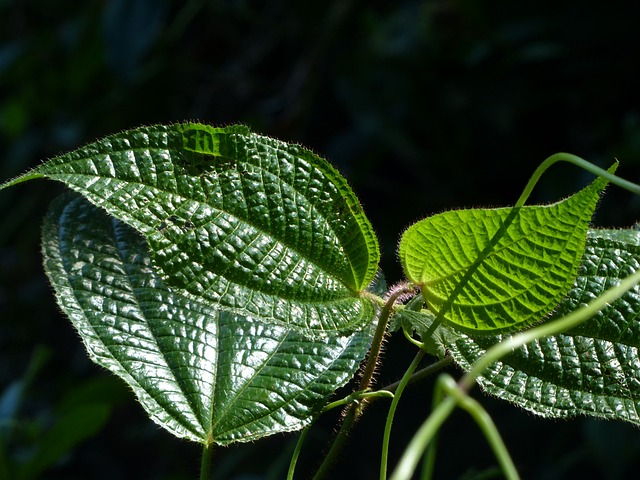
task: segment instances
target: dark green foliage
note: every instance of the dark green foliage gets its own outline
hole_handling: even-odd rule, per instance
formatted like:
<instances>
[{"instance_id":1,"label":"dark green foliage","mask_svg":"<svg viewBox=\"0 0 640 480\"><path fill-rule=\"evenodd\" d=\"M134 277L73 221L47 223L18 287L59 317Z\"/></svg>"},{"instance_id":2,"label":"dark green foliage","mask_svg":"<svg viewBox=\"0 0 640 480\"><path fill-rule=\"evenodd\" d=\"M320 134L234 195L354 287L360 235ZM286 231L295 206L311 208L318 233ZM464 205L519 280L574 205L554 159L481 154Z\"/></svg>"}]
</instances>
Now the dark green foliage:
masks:
<instances>
[{"instance_id":1,"label":"dark green foliage","mask_svg":"<svg viewBox=\"0 0 640 480\"><path fill-rule=\"evenodd\" d=\"M383 245L383 266L389 280L400 278L394 255L398 232L418 218L455 206L512 204L533 167L549 153L564 149L608 165L614 156L622 160L621 177L638 179L640 151L640 64L632 59L640 44L637 5L632 2L465 2L416 1L359 3L349 1L267 2L144 1L80 2L0 2L0 178L6 179L48 158L112 132L139 125L193 118L216 124L243 122L259 131L309 146L339 165L360 197ZM4 393L25 373L35 345L45 345L53 352L35 382L25 391L18 420L49 418L56 402L83 379L101 373L89 363L75 334L58 312L39 264L39 225L49 200L60 187L35 184L0 195L0 390ZM104 396L120 428L107 428L87 446L75 450L52 470L58 476L75 477L100 464L94 478L115 478L126 473L137 478L192 478L198 454L151 426L137 405ZM485 400L497 415L508 445L522 445L513 452L526 478L557 478L611 471L612 462L621 479L634 454L615 460L591 453L601 438L627 438L630 428L597 423L562 424L567 430L556 438L557 423L532 421L513 409ZM229 459L226 477L251 470L262 472L289 439L278 438L253 450L229 450ZM597 224L626 226L638 218L639 204L625 194L611 188L596 220ZM587 182L571 168L549 177L536 194L541 201L572 193ZM383 377L395 380L407 364L405 342L389 343L386 356L397 358L398 368L389 362ZM344 460L370 455L371 432L362 424ZM445 439L441 452L475 452L472 434ZM444 458L438 463L444 479L459 476L466 467ZM134 458L151 469L131 471L133 446L146 445ZM489 466L479 451L475 470ZM424 407L426 394L415 395L415 407ZM396 428L414 429L412 418ZM541 438L552 438L548 446L539 448ZM558 447L572 444L573 456ZM456 425L467 433L466 418Z\"/></svg>"}]
</instances>

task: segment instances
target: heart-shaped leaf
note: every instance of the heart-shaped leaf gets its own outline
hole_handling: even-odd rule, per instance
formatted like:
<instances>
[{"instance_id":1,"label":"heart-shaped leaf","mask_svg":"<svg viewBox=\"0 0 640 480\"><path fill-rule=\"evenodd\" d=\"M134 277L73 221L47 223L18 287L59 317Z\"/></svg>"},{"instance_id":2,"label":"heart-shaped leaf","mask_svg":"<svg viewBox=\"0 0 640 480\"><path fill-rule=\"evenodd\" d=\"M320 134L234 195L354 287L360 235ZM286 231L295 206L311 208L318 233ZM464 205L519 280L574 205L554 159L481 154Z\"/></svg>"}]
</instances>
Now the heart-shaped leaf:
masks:
<instances>
[{"instance_id":1,"label":"heart-shaped leaf","mask_svg":"<svg viewBox=\"0 0 640 480\"><path fill-rule=\"evenodd\" d=\"M165 126L159 125L122 132L51 160L24 175L2 185L0 189L34 178L45 177L63 182L112 215L133 227L147 239L154 263L159 269L165 283L244 315L255 316L304 331L351 333L370 322L374 314L374 304L360 295L374 277L379 259L377 239L355 196L342 176L325 161L306 149L252 133L245 127L215 128L199 124L187 123Z\"/></svg>"},{"instance_id":2,"label":"heart-shaped leaf","mask_svg":"<svg viewBox=\"0 0 640 480\"><path fill-rule=\"evenodd\" d=\"M600 195L608 181L598 177L590 186L562 201L551 205L490 209L476 209L451 211L430 217L411 226L402 237L399 254L407 278L421 287L422 293L429 308L451 325L468 332L495 332L525 328L539 321L554 308L571 287L580 263L590 220Z\"/></svg>"},{"instance_id":3,"label":"heart-shaped leaf","mask_svg":"<svg viewBox=\"0 0 640 480\"><path fill-rule=\"evenodd\" d=\"M78 331L92 359L122 378L129 384L152 419L175 435L207 444L249 441L269 434L301 428L312 420L335 389L349 380L367 351L371 338L369 329L347 336L308 337L293 327L272 323L267 319L218 308L205 299L198 299L166 285L153 267L147 245L142 237L125 224L107 215L81 198L68 196L55 202L44 223L42 240L46 271L55 289L58 302Z\"/></svg>"},{"instance_id":4,"label":"heart-shaped leaf","mask_svg":"<svg viewBox=\"0 0 640 480\"><path fill-rule=\"evenodd\" d=\"M501 361L490 366L478 380L481 387L490 394L512 402L534 413L547 417L569 417L586 414L595 417L623 420L640 425L640 311L639 307L640 287L637 286L577 328L563 334L542 338L516 350ZM580 308L640 268L640 232L636 230L594 230L589 232L583 261L573 287L554 312L550 322ZM493 345L503 339L502 335L463 335L449 347L454 359L466 370Z\"/></svg>"}]
</instances>

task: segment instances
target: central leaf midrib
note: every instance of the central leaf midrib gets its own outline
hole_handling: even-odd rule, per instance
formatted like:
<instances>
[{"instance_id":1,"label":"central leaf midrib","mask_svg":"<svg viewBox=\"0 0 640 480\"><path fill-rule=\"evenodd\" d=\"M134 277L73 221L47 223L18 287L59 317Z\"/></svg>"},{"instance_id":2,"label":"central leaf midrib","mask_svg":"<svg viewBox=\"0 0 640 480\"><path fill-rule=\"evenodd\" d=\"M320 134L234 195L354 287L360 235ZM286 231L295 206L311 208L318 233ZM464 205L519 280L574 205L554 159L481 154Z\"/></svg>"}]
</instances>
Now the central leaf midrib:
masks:
<instances>
[{"instance_id":1,"label":"central leaf midrib","mask_svg":"<svg viewBox=\"0 0 640 480\"><path fill-rule=\"evenodd\" d=\"M114 244L118 253L120 261L124 268L125 273L124 277L132 295L135 300L135 305L144 316L145 322L147 328L153 339L157 352L159 352L169 372L171 372L173 384L178 386L182 396L186 401L190 408L194 418L200 421L200 417L197 412L199 411L192 397L186 393L186 384L175 375L174 366L167 356L165 351L161 348L154 329L149 322L147 312L143 309L142 304L138 295L139 288L134 285L131 278L129 265L117 237L117 225L112 218L109 224L111 227ZM200 425L204 433L206 430L203 425ZM182 305L182 307L191 310L188 306ZM189 328L195 328L192 324ZM119 220L115 219L116 223Z\"/></svg>"},{"instance_id":2,"label":"central leaf midrib","mask_svg":"<svg viewBox=\"0 0 640 480\"><path fill-rule=\"evenodd\" d=\"M451 280L454 277L462 273L464 275L471 268L477 269L490 258L512 248L528 236L524 234L515 239L507 243L499 243L506 233L517 217L518 213L512 213L513 209L503 218L501 224L492 235L474 260L452 272L438 277L424 283L425 287L439 283L447 279ZM555 258L567 249L567 245L574 238L577 225L573 225L571 232L567 237L566 241L561 248L557 249ZM510 223L505 229L504 233L492 246L491 244L495 237L499 232L510 215L514 215L514 219ZM524 289L509 297L509 300L517 299L527 293L528 289ZM549 265L538 277L547 272L554 265L547 262ZM469 280L459 290L457 298L468 285ZM484 255L481 254L490 247L490 251ZM492 304L501 304L505 302L494 302ZM522 209L527 208L538 208L536 207L522 207ZM447 299L440 297L445 303ZM537 232L546 230L536 229ZM527 257L536 260L536 257ZM511 255L512 259L517 256ZM539 225L544 229L544 225ZM570 225L568 222L563 223ZM458 291L458 288L453 289Z\"/></svg>"},{"instance_id":3,"label":"central leaf midrib","mask_svg":"<svg viewBox=\"0 0 640 480\"><path fill-rule=\"evenodd\" d=\"M111 358L117 362L123 371L129 372L129 369L125 367L120 360L114 349L113 350L114 345L104 341L103 336L99 334L94 325L88 318L83 309L82 313L87 322L91 326L96 338L100 339L101 344L109 351ZM195 435L200 436L199 432L193 431L192 426L181 416L172 415L172 418L178 422L181 426ZM140 384L141 383L129 373L130 378L133 379L140 389L145 391L153 400L165 409L163 405L156 400L155 396ZM61 265L67 273L67 278L69 278L69 268L67 264L66 257L61 255L60 260ZM83 304L76 294L77 289L69 281L69 284L74 295L76 303L79 307ZM124 273L133 294L137 297L134 292L136 292L130 281L128 274ZM58 233L58 245L61 252L63 243L60 240L60 233ZM169 365L162 351L161 354L165 361L167 368ZM121 254L120 248L115 244L117 252ZM175 384L179 385L184 397L186 398L180 384L176 382ZM151 331L155 343L157 346L157 340ZM192 413L194 413L192 403L188 402L192 409ZM170 367L168 370L171 371L173 377L173 372ZM140 308L139 302L135 305ZM194 418L198 418L197 415L194 414ZM113 221L109 223L113 226ZM120 254L120 259L122 260L122 256ZM146 314L145 316L145 324L146 322ZM58 232L60 232L58 227Z\"/></svg>"}]
</instances>

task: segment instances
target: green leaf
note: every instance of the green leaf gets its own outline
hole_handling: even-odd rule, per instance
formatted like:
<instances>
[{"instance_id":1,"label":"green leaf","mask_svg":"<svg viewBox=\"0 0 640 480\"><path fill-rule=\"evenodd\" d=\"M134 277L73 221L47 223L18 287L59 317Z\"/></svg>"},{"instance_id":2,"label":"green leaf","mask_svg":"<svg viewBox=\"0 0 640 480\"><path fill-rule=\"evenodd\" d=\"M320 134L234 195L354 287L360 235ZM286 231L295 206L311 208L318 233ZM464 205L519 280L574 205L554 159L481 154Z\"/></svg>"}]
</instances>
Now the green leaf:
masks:
<instances>
[{"instance_id":1,"label":"green leaf","mask_svg":"<svg viewBox=\"0 0 640 480\"><path fill-rule=\"evenodd\" d=\"M399 252L404 271L408 279L420 286L428 308L461 331L493 333L524 328L538 322L555 306L571 287L582 257L588 226L599 197L607 182L599 177L588 187L561 202L544 206L530 206L494 209L479 209L451 211L430 217L411 226L402 236Z\"/></svg>"},{"instance_id":2,"label":"green leaf","mask_svg":"<svg viewBox=\"0 0 640 480\"><path fill-rule=\"evenodd\" d=\"M377 239L355 196L342 176L327 162L306 149L252 133L245 127L215 128L199 124L187 123L139 128L108 137L80 149L52 159L28 173L2 185L0 189L34 178L44 177L60 181L80 193L93 203L134 228L146 238L155 264L167 284L242 314L257 316L306 331L351 333L371 321L374 309L372 302L359 296L375 276L379 259Z\"/></svg>"},{"instance_id":3,"label":"green leaf","mask_svg":"<svg viewBox=\"0 0 640 480\"><path fill-rule=\"evenodd\" d=\"M401 308L397 309L392 318L389 328L392 332L403 329L410 334L414 333L419 336L422 343L422 348L428 353L442 359L446 356L448 346L460 335L458 332L442 324L437 325L432 331L432 325L436 318L435 314L429 310L423 308L424 302L421 296L416 296Z\"/></svg>"},{"instance_id":4,"label":"green leaf","mask_svg":"<svg viewBox=\"0 0 640 480\"><path fill-rule=\"evenodd\" d=\"M92 359L122 378L130 385L142 405L153 420L177 436L204 443L225 444L256 439L269 434L303 428L322 408L333 391L351 378L371 342L370 329L347 336L308 337L292 326L271 323L262 318L214 307L210 302L190 296L165 284L154 268L144 239L127 225L107 215L80 197L67 197L55 202L44 223L42 240L46 271L55 289L58 302L79 333Z\"/></svg>"},{"instance_id":5,"label":"green leaf","mask_svg":"<svg viewBox=\"0 0 640 480\"><path fill-rule=\"evenodd\" d=\"M596 417L623 420L640 425L640 356L640 287L636 287L580 326L566 333L541 339L519 349L490 367L479 380L481 387L490 394L512 402L534 413L547 417L570 417L584 414ZM636 230L591 230L588 237L583 261L573 287L554 312L551 321L582 307L640 267L640 232ZM502 340L504 336L464 335L449 348L455 359L464 369L468 369L492 345Z\"/></svg>"}]
</instances>

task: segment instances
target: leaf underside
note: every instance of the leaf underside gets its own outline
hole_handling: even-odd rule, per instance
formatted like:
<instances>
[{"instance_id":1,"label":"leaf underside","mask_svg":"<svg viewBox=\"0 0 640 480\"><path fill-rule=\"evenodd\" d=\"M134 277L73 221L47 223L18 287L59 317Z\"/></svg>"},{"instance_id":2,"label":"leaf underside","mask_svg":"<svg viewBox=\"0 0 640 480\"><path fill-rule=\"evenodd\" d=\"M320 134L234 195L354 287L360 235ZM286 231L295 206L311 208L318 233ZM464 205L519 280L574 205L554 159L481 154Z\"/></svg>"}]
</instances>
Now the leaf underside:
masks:
<instances>
[{"instance_id":1,"label":"leaf underside","mask_svg":"<svg viewBox=\"0 0 640 480\"><path fill-rule=\"evenodd\" d=\"M483 333L495 333L521 329L540 321L561 299L571 287L579 266L590 220L600 195L607 182L599 177L590 186L560 202L550 205L492 209L479 209L451 211L430 217L411 226L403 235L399 249L400 258L407 278L420 286L425 300L430 310L456 328L466 332Z\"/></svg>"},{"instance_id":2,"label":"leaf underside","mask_svg":"<svg viewBox=\"0 0 640 480\"><path fill-rule=\"evenodd\" d=\"M488 393L509 401L539 415L547 417L571 417L579 415L588 415L601 418L622 420L640 425L640 325L640 287L636 287L579 327L566 333L537 340L523 347L491 366L479 380L480 387ZM584 258L573 287L552 315L551 321L579 308L640 268L640 233L636 230L591 230L587 239ZM503 336L464 335L450 346L451 355L466 370L494 344L502 340Z\"/></svg>"},{"instance_id":3,"label":"leaf underside","mask_svg":"<svg viewBox=\"0 0 640 480\"><path fill-rule=\"evenodd\" d=\"M340 174L327 162L306 149L252 133L244 126L217 128L199 124L186 123L145 127L116 134L47 162L23 176L2 185L0 189L34 178L44 177L63 182L112 215L140 232L148 242L153 261L166 284L244 315L257 316L305 332L348 334L372 322L374 305L359 295L374 278L379 258L377 239L354 194Z\"/></svg>"},{"instance_id":4,"label":"leaf underside","mask_svg":"<svg viewBox=\"0 0 640 480\"><path fill-rule=\"evenodd\" d=\"M186 294L165 284L153 266L146 242L137 232L78 197L68 195L55 202L44 223L42 243L46 269L60 304L80 334L92 360L110 370L128 383L151 418L176 436L204 443L224 444L255 439L270 434L298 429L309 423L336 388L348 381L367 351L370 340L369 329L347 336L312 337L301 334L298 330L257 317L214 307L210 302Z\"/></svg>"}]
</instances>

